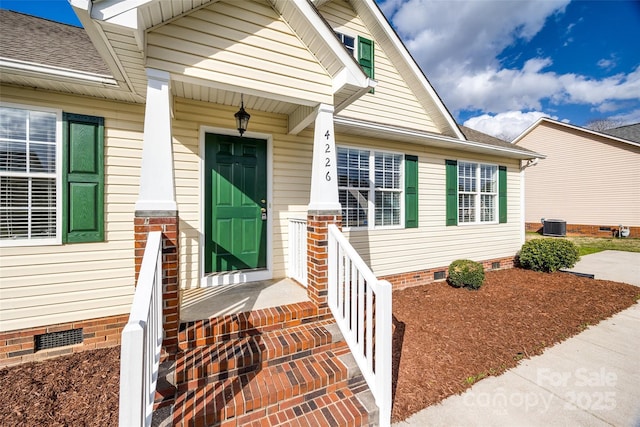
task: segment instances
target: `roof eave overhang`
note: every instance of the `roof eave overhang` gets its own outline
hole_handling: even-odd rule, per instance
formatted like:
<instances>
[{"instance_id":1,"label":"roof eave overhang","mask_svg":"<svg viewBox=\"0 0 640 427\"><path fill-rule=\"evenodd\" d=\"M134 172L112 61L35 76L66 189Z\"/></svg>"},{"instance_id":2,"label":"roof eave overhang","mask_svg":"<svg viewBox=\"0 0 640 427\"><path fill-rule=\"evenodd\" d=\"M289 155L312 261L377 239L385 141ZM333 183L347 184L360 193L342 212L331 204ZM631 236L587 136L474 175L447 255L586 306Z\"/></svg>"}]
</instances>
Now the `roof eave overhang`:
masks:
<instances>
[{"instance_id":1,"label":"roof eave overhang","mask_svg":"<svg viewBox=\"0 0 640 427\"><path fill-rule=\"evenodd\" d=\"M354 132L360 135L368 136L432 147L447 149L453 149L462 151L520 160L527 160L546 157L544 155L515 147L508 147L494 146L489 144L455 138L437 134L405 128L358 120L337 116L334 120L335 128L352 134Z\"/></svg>"},{"instance_id":2,"label":"roof eave overhang","mask_svg":"<svg viewBox=\"0 0 640 427\"><path fill-rule=\"evenodd\" d=\"M10 73L23 75L38 79L60 81L77 84L113 89L119 89L118 83L114 78L110 76L46 65L6 58L0 58L0 73Z\"/></svg>"}]
</instances>

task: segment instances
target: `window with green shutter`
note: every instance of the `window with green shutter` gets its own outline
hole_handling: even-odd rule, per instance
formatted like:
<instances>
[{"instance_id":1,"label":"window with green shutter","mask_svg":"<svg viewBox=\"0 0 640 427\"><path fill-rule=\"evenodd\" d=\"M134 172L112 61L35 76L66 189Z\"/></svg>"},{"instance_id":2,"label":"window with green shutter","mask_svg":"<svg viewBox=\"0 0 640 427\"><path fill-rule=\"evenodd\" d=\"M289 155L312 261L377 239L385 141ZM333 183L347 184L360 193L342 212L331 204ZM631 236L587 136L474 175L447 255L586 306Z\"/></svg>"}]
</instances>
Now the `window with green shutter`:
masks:
<instances>
[{"instance_id":1,"label":"window with green shutter","mask_svg":"<svg viewBox=\"0 0 640 427\"><path fill-rule=\"evenodd\" d=\"M459 162L455 160L445 160L446 178L446 225L449 226L464 223L472 224L477 223L507 223L507 188L506 167L486 164L467 162Z\"/></svg>"},{"instance_id":2,"label":"window with green shutter","mask_svg":"<svg viewBox=\"0 0 640 427\"><path fill-rule=\"evenodd\" d=\"M339 199L342 209L342 223L345 228L377 229L402 227L404 210L404 228L418 228L418 157L396 153L338 146L337 151L337 168Z\"/></svg>"},{"instance_id":3,"label":"window with green shutter","mask_svg":"<svg viewBox=\"0 0 640 427\"><path fill-rule=\"evenodd\" d=\"M62 240L66 243L104 241L104 129L103 118L83 115L63 113L63 134L62 191L63 212L62 219Z\"/></svg>"},{"instance_id":4,"label":"window with green shutter","mask_svg":"<svg viewBox=\"0 0 640 427\"><path fill-rule=\"evenodd\" d=\"M418 157L411 155L405 155L405 228L418 228Z\"/></svg>"}]
</instances>

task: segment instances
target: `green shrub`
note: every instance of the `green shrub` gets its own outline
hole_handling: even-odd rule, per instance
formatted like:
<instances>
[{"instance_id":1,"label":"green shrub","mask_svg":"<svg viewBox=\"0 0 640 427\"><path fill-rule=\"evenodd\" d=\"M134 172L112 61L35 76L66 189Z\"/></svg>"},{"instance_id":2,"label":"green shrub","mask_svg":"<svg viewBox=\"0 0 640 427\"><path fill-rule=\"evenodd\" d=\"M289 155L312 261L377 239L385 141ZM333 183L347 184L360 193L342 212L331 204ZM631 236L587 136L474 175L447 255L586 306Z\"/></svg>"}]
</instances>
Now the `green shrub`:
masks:
<instances>
[{"instance_id":1,"label":"green shrub","mask_svg":"<svg viewBox=\"0 0 640 427\"><path fill-rule=\"evenodd\" d=\"M575 244L568 240L555 238L543 238L528 241L522 247L518 257L518 261L521 267L535 271L552 272L562 268L572 268L579 259L579 254L578 249Z\"/></svg>"},{"instance_id":2,"label":"green shrub","mask_svg":"<svg viewBox=\"0 0 640 427\"><path fill-rule=\"evenodd\" d=\"M451 263L449 267L449 276L448 280L451 285L455 287L467 287L473 289L479 289L483 284L485 276L482 264L470 260L462 259L460 260L456 260Z\"/></svg>"}]
</instances>

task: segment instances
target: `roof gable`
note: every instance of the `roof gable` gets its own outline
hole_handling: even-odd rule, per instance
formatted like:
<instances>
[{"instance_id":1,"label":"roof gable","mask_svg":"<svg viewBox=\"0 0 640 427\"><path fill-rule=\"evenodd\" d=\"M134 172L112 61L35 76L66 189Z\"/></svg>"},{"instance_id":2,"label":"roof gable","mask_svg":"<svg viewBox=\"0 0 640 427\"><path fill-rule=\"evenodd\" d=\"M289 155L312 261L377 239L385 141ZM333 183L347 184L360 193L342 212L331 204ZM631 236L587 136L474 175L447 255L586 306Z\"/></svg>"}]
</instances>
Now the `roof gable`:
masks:
<instances>
[{"instance_id":1,"label":"roof gable","mask_svg":"<svg viewBox=\"0 0 640 427\"><path fill-rule=\"evenodd\" d=\"M456 122L415 61L399 37L380 10L374 0L349 1L348 2L369 30L372 36L380 45L391 62L398 70L412 92L417 98L431 119L436 125L441 133L448 136L464 139L465 137L458 127ZM331 0L335 2L342 2L346 0Z\"/></svg>"},{"instance_id":2,"label":"roof gable","mask_svg":"<svg viewBox=\"0 0 640 427\"><path fill-rule=\"evenodd\" d=\"M557 127L561 131L569 131L576 132L587 138L591 138L597 141L597 138L604 138L604 140L620 142L634 146L640 147L640 142L633 141L606 134L607 133L598 132L588 129L554 120L544 117L539 119L517 137L512 143L517 144L521 143L529 134L535 131L539 126L550 125Z\"/></svg>"}]
</instances>

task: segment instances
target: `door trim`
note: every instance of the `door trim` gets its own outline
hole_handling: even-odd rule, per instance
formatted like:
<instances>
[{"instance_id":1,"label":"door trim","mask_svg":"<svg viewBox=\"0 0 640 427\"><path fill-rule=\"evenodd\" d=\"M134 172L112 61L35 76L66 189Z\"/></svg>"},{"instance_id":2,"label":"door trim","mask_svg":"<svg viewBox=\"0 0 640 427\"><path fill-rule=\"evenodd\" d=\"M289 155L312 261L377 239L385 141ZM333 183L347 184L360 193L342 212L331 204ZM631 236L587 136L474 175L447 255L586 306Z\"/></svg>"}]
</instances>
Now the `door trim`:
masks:
<instances>
[{"instance_id":1,"label":"door trim","mask_svg":"<svg viewBox=\"0 0 640 427\"><path fill-rule=\"evenodd\" d=\"M266 141L267 157L266 161L267 187L267 244L266 269L243 270L204 275L204 232L205 190L204 186L205 154L205 134L209 133L232 136L238 136L237 130L207 126L201 126L199 134L199 213L198 244L199 255L198 260L198 267L199 287L206 287L229 284L238 284L246 282L273 279L273 207L273 136L268 134L247 131L244 135L248 138L262 139Z\"/></svg>"}]
</instances>

